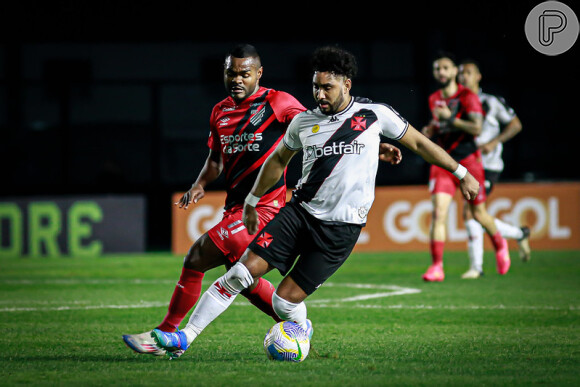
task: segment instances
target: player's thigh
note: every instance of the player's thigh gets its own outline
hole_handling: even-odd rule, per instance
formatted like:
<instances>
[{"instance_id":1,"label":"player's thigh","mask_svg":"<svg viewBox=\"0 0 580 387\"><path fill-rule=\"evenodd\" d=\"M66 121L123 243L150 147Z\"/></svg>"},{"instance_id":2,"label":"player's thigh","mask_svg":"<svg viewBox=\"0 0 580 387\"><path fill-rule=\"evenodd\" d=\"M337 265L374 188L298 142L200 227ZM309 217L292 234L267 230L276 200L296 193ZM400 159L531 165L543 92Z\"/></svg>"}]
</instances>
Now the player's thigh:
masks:
<instances>
[{"instance_id":1,"label":"player's thigh","mask_svg":"<svg viewBox=\"0 0 580 387\"><path fill-rule=\"evenodd\" d=\"M222 265L226 262L224 254L216 245L206 232L201 237L197 239L193 245L192 245L184 259L184 267L188 269L195 270L201 272L205 272L211 269Z\"/></svg>"},{"instance_id":2,"label":"player's thigh","mask_svg":"<svg viewBox=\"0 0 580 387\"><path fill-rule=\"evenodd\" d=\"M310 230L308 238L302 241L302 245L300 256L289 274L297 285L303 290L305 294L311 294L338 270L350 255L357 241L363 226L351 224L337 224L331 225L319 223L313 225Z\"/></svg>"},{"instance_id":3,"label":"player's thigh","mask_svg":"<svg viewBox=\"0 0 580 387\"><path fill-rule=\"evenodd\" d=\"M243 210L243 206L238 206L227 211L220 222L210 229L208 232L209 237L221 252L224 258L224 262L227 268L231 267L239 260L246 250L251 241L256 237L253 235L249 234L242 220ZM267 208L262 208L258 207L258 213L261 227L268 223L274 216L275 212Z\"/></svg>"},{"instance_id":4,"label":"player's thigh","mask_svg":"<svg viewBox=\"0 0 580 387\"><path fill-rule=\"evenodd\" d=\"M252 252L266 261L272 267L276 268L282 275L286 275L293 265L302 248L302 242L304 238L304 210L300 209L298 204L288 203L280 211L262 230L258 232L248 247Z\"/></svg>"},{"instance_id":5,"label":"player's thigh","mask_svg":"<svg viewBox=\"0 0 580 387\"><path fill-rule=\"evenodd\" d=\"M239 261L241 263L246 267L252 276L256 279L263 276L274 268L274 267L259 255L247 248L245 252L242 256Z\"/></svg>"}]
</instances>

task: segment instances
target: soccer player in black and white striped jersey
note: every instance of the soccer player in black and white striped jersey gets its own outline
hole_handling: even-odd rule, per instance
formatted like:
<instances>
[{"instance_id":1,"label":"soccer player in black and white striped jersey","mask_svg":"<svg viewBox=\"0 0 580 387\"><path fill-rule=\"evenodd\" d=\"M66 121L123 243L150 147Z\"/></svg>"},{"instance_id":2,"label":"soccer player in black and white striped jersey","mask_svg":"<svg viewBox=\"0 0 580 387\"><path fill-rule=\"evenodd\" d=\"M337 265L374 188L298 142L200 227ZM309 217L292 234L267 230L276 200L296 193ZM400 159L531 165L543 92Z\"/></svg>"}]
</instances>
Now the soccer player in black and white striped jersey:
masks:
<instances>
[{"instance_id":1,"label":"soccer player in black and white striped jersey","mask_svg":"<svg viewBox=\"0 0 580 387\"><path fill-rule=\"evenodd\" d=\"M158 344L174 354L186 350L194 339L216 318L229 307L238 294L273 268L285 276L272 297L272 306L282 320L294 321L311 335L312 329L304 300L326 281L348 258L365 223L374 198L375 182L380 152L385 160L397 164L401 159L400 150L392 145L381 144L381 135L399 142L426 160L454 174L460 181L460 188L465 198L471 200L477 196L480 187L476 179L444 150L414 128L391 107L362 98L351 96L352 79L356 73L356 60L352 54L337 47L324 47L315 51L312 60L312 89L317 108L298 114L291 122L282 141L265 162L251 191L245 199L243 219L249 233L258 233L240 260L206 291L195 308L186 327L179 333L166 333L154 330ZM256 206L260 199L280 177L293 156L303 150L302 175L291 200L261 231Z\"/></svg>"},{"instance_id":2,"label":"soccer player in black and white striped jersey","mask_svg":"<svg viewBox=\"0 0 580 387\"><path fill-rule=\"evenodd\" d=\"M504 162L502 158L503 144L518 134L522 129L521 121L512 108L508 106L503 98L482 91L480 84L482 77L480 66L477 61L470 59L461 62L459 68L458 81L462 84L478 94L484 111L484 118L481 132L475 140L478 147L481 151L485 175L485 184L486 194L489 195L497 182L504 168ZM469 211L464 208L464 215L465 223L468 234L468 252L470 260L470 269L461 276L465 279L475 279L480 277L483 272L482 268L483 260L483 230L480 224L474 220ZM520 250L520 258L525 262L530 259L531 251L529 244L530 230L527 226L518 227L495 218L496 227L504 238L517 240Z\"/></svg>"}]
</instances>

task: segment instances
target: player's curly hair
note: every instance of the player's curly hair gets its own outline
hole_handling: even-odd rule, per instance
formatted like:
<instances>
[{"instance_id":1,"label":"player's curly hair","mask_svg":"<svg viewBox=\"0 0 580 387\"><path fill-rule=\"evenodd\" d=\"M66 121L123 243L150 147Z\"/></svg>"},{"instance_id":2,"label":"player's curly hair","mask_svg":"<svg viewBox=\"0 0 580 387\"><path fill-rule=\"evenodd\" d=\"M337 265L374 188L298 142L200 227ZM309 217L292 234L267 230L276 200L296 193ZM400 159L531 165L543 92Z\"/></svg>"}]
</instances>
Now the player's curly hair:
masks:
<instances>
[{"instance_id":1,"label":"player's curly hair","mask_svg":"<svg viewBox=\"0 0 580 387\"><path fill-rule=\"evenodd\" d=\"M324 46L326 47L321 47L315 50L311 58L311 66L312 72L330 72L336 75L341 75L351 79L356 76L358 69L357 61L353 54L345 50L335 46Z\"/></svg>"}]
</instances>

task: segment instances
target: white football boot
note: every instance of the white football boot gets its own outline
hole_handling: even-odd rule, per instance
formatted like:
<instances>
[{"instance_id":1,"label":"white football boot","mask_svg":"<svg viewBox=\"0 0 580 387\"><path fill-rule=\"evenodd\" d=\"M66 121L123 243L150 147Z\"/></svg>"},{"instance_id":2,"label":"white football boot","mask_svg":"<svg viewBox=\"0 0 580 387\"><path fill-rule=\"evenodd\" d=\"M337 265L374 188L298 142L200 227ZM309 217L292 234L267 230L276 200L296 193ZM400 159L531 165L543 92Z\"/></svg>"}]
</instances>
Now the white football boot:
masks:
<instances>
[{"instance_id":1,"label":"white football boot","mask_svg":"<svg viewBox=\"0 0 580 387\"><path fill-rule=\"evenodd\" d=\"M163 356L166 354L166 350L159 347L152 336L152 331L148 331L140 334L127 335L123 335L122 338L126 345L134 351L141 354L149 354L157 356Z\"/></svg>"}]
</instances>

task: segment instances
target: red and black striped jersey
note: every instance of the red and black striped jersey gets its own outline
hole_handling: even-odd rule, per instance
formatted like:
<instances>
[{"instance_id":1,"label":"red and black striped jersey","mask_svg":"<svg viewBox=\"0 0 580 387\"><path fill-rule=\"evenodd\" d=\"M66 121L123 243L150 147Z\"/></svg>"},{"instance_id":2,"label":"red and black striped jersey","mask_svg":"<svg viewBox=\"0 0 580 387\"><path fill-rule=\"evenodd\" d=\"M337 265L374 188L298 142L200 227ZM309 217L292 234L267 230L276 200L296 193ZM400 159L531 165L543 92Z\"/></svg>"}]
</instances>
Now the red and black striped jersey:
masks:
<instances>
[{"instance_id":1,"label":"red and black striped jersey","mask_svg":"<svg viewBox=\"0 0 580 387\"><path fill-rule=\"evenodd\" d=\"M225 207L227 209L244 202L245 198L253 186L262 165L281 140L289 124L298 113L306 110L304 106L288 93L267 88L261 86L258 91L238 104L230 96L214 106L210 120L210 133L208 141L208 145L212 150L221 154L226 184L227 193ZM280 207L286 202L286 181L284 173L280 180L262 197L258 205Z\"/></svg>"},{"instance_id":2,"label":"red and black striped jersey","mask_svg":"<svg viewBox=\"0 0 580 387\"><path fill-rule=\"evenodd\" d=\"M452 117L467 120L470 113L474 113L483 115L482 105L477 94L459 83L457 91L454 95L447 98L443 97L441 90L438 90L429 96L429 107L435 120L438 120L432 110L439 104L444 103L448 106L452 113ZM435 141L453 157L457 162L471 154L477 151L474 136L462 130L446 130L442 128L437 134Z\"/></svg>"}]
</instances>

